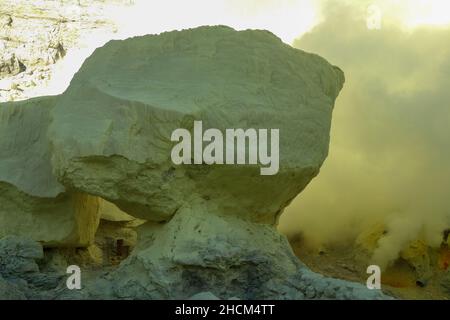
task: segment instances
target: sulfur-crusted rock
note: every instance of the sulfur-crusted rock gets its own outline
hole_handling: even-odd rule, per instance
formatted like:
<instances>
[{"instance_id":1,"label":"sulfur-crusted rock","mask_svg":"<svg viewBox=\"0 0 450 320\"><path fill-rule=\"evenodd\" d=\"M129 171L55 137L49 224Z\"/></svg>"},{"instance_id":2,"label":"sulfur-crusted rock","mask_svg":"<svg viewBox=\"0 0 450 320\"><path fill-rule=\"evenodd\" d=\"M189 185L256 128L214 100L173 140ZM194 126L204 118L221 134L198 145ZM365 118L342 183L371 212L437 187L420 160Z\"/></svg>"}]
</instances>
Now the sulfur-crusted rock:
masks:
<instances>
[{"instance_id":1,"label":"sulfur-crusted rock","mask_svg":"<svg viewBox=\"0 0 450 320\"><path fill-rule=\"evenodd\" d=\"M76 192L72 193L67 192L53 174L50 159L51 153L50 144L47 138L47 131L50 120L50 113L56 100L53 96L28 100L24 102L8 103L0 105L0 169L0 237L7 235L27 236L48 246L85 246L92 242L99 222L98 201L96 197Z\"/></svg>"},{"instance_id":2,"label":"sulfur-crusted rock","mask_svg":"<svg viewBox=\"0 0 450 320\"><path fill-rule=\"evenodd\" d=\"M122 41L111 41L88 58L55 108L49 134L54 151L52 161L57 176L64 185L79 191L100 196L114 203L125 212L146 220L165 221L186 204L194 200L210 199L220 212L250 220L273 224L283 208L298 194L317 173L327 154L331 116L335 99L343 85L343 73L320 57L292 48L267 31L238 31L221 26L194 29L133 38ZM280 171L274 176L261 176L257 165L238 166L210 165L174 166L170 157L172 147L171 134L177 128L192 129L194 120L202 120L205 128L275 128L280 129Z\"/></svg>"},{"instance_id":3,"label":"sulfur-crusted rock","mask_svg":"<svg viewBox=\"0 0 450 320\"><path fill-rule=\"evenodd\" d=\"M119 268L113 275L111 280L115 285L115 294L121 298L137 298L141 299L152 298L163 299L174 298L183 299L203 291L212 291L215 295L225 298L237 296L249 299L261 299L266 283L272 279L285 279L299 268L299 262L292 252L284 236L280 235L272 225L254 223L229 215L221 215L197 204L193 204L179 212L166 224L148 222L138 228L139 242L133 253Z\"/></svg>"},{"instance_id":4,"label":"sulfur-crusted rock","mask_svg":"<svg viewBox=\"0 0 450 320\"><path fill-rule=\"evenodd\" d=\"M139 229L140 240L134 252L111 277L114 295L123 298L183 298L206 290L223 297L264 298L265 283L271 279L284 283L300 266L286 240L276 231L275 224L283 210L317 173L327 154L331 116L335 100L344 82L343 73L319 56L303 52L284 44L270 32L250 30L238 32L230 28L221 26L200 28L111 42L99 49L86 61L54 108L49 134L53 151L52 164L59 181L69 189L102 197L129 214L150 221ZM193 120L201 120L205 128L280 129L280 166L277 175L262 176L258 165L174 165L170 158L172 146L171 133L178 128L193 130Z\"/></svg>"}]
</instances>

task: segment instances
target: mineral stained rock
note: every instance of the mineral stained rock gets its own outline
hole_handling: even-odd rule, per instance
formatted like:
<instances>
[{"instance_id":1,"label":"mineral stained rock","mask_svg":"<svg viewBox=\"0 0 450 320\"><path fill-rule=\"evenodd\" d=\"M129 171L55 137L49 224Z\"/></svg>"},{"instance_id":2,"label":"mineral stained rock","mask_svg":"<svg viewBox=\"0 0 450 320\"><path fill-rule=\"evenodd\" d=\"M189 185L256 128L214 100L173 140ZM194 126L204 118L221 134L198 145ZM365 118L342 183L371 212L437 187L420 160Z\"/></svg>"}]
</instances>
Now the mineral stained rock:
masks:
<instances>
[{"instance_id":1,"label":"mineral stained rock","mask_svg":"<svg viewBox=\"0 0 450 320\"><path fill-rule=\"evenodd\" d=\"M54 105L56 98L50 97L43 97L22 102L6 103L0 106L0 178L0 237L11 234L21 236L28 236L49 246L85 246L92 242L94 238L99 219L98 208L98 199L93 196L75 192L69 194L52 173L50 143L47 137L47 131L50 120L50 113Z\"/></svg>"},{"instance_id":2,"label":"mineral stained rock","mask_svg":"<svg viewBox=\"0 0 450 320\"><path fill-rule=\"evenodd\" d=\"M0 239L0 300L9 299L51 299L57 297L55 289L58 285L62 284L63 274L57 272L47 273L42 273L38 264L44 257L43 246L32 239L26 237L10 236L6 236Z\"/></svg>"},{"instance_id":3,"label":"mineral stained rock","mask_svg":"<svg viewBox=\"0 0 450 320\"><path fill-rule=\"evenodd\" d=\"M30 196L48 196L55 201L59 192L73 198L76 194L100 197L112 203L127 214L148 221L138 228L139 240L132 254L114 271L86 284L80 296L94 298L188 298L204 291L224 299L237 297L241 299L364 298L384 298L381 293L368 290L361 285L325 278L311 272L295 257L285 237L275 230L278 218L288 204L318 173L328 151L330 122L335 99L343 86L344 78L342 71L319 56L292 48L267 31L250 30L238 32L228 27L216 26L164 33L111 42L95 51L75 76L66 92L59 97L36 100L42 109L44 124L35 130L25 129L26 137L21 143L23 149L15 150L14 142L3 142L20 161L33 153L35 142L43 148L42 163L36 160L35 166L45 168L46 172L32 179L42 179L47 191L37 190L18 174L10 174L4 169L2 181L15 192L23 192ZM262 176L258 165L174 165L170 158L172 146L171 133L178 128L192 129L195 120L201 120L205 128L280 129L280 162L278 175ZM18 108L19 119L30 117L28 108L22 114ZM17 128L12 128L10 141L19 134ZM10 122L9 110L1 117ZM58 297L71 297L67 291ZM90 213L86 219L93 219L94 213Z\"/></svg>"},{"instance_id":4,"label":"mineral stained rock","mask_svg":"<svg viewBox=\"0 0 450 320\"><path fill-rule=\"evenodd\" d=\"M88 58L54 108L49 133L53 148L52 163L56 175L62 184L80 192L97 195L115 204L125 212L145 220L166 221L188 203L201 202L215 211L253 221L274 224L282 210L308 183L317 173L327 154L332 108L344 81L343 73L320 57L292 48L267 31L238 31L221 26L194 29L133 38L122 41L111 41ZM202 120L204 127L222 130L229 128L280 128L280 171L276 176L260 177L259 167L254 165L241 166L207 165L175 166L170 159L172 146L171 133L178 128L192 129L194 120Z\"/></svg>"}]
</instances>

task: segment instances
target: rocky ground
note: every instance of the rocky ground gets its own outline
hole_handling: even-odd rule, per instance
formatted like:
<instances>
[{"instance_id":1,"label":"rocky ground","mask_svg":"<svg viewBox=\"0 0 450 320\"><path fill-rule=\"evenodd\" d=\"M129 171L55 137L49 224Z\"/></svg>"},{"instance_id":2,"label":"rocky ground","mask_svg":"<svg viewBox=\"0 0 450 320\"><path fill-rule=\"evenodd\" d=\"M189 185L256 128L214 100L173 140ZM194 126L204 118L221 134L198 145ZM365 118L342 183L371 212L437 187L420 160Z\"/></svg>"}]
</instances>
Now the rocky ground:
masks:
<instances>
[{"instance_id":1,"label":"rocky ground","mask_svg":"<svg viewBox=\"0 0 450 320\"><path fill-rule=\"evenodd\" d=\"M133 294L134 290L130 288L129 292L115 292L113 279L119 267L111 264L105 265L96 265L88 253L71 253L55 250L44 250L37 242L24 238L12 236L0 238L0 299L12 299L16 300L29 299L37 300L44 299L116 299L125 298L120 294ZM247 299L251 298L260 299L385 299L390 298L377 291L369 291L359 284L325 277L319 274L312 272L306 267L300 264L297 271L285 284L270 281L262 286L259 292L254 292L255 296L219 295L209 288L191 295L178 297L184 299ZM82 290L67 290L66 282L69 276L65 271L68 264L76 262L82 266ZM148 293L148 296L139 298L159 298Z\"/></svg>"},{"instance_id":2,"label":"rocky ground","mask_svg":"<svg viewBox=\"0 0 450 320\"><path fill-rule=\"evenodd\" d=\"M427 248L425 252L421 250L417 252L417 246L412 245L409 249L408 253L399 258L383 272L381 278L382 288L384 292L399 299L427 299L450 300L450 273L447 262L449 255L448 246L444 245L440 249ZM370 252L364 251L358 243L349 243L324 246L319 248L310 246L305 239L299 235L290 237L290 243L296 255L312 270L329 277L335 277L364 284L369 276L365 271L370 262Z\"/></svg>"}]
</instances>

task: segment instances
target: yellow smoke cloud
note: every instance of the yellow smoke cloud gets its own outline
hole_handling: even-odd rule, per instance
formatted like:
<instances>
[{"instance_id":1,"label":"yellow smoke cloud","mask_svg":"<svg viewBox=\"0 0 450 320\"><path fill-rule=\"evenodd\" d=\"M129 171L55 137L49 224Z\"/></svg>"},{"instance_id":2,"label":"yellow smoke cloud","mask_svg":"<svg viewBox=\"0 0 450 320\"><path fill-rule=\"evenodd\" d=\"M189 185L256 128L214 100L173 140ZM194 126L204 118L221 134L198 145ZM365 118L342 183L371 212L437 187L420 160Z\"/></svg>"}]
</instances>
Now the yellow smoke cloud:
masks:
<instances>
[{"instance_id":1,"label":"yellow smoke cloud","mask_svg":"<svg viewBox=\"0 0 450 320\"><path fill-rule=\"evenodd\" d=\"M286 211L280 222L280 229L287 233L302 232L312 243L332 243L354 239L359 233L375 223L384 222L389 232L378 244L373 260L384 267L397 257L399 252L412 240L422 236L430 245L438 245L442 237L442 231L450 226L450 110L450 48L445 40L450 38L450 28L423 26L405 30L403 24L389 20L378 30L367 29L365 5L339 4L333 1L327 1L324 7L324 22L305 35L295 43L296 47L318 53L343 69L346 74L346 84L337 102L332 123L330 154L319 175Z\"/></svg>"}]
</instances>

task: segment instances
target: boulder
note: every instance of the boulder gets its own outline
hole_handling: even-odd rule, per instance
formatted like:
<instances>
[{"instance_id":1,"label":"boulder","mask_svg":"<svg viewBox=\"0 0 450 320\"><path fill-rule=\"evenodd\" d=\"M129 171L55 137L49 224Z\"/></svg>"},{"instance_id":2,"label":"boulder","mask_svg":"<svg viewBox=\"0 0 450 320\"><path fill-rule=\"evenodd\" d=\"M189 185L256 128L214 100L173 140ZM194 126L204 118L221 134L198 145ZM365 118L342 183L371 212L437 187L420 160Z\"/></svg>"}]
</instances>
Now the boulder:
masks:
<instances>
[{"instance_id":1,"label":"boulder","mask_svg":"<svg viewBox=\"0 0 450 320\"><path fill-rule=\"evenodd\" d=\"M111 41L87 59L54 109L49 134L53 149L52 165L59 181L67 187L85 193L97 195L115 204L122 210L136 217L152 221L166 221L187 204L194 201L213 204L217 211L253 221L274 224L282 210L308 183L318 172L328 152L329 132L334 101L343 85L344 74L321 57L292 48L267 31L250 30L238 32L228 27L218 26L200 28L132 38L122 41ZM175 143L171 139L172 132L178 128L193 129L194 120L201 120L204 127L222 130L229 128L280 129L280 171L274 176L261 176L257 165L174 165L170 156Z\"/></svg>"},{"instance_id":2,"label":"boulder","mask_svg":"<svg viewBox=\"0 0 450 320\"><path fill-rule=\"evenodd\" d=\"M93 196L76 192L67 192L53 174L50 160L51 154L51 146L46 134L50 120L50 114L57 98L53 97L44 97L21 102L4 103L0 107L0 148L2 152L0 156L0 203L0 237L7 235L27 236L48 246L86 246L93 241L99 219L98 208L98 199Z\"/></svg>"},{"instance_id":3,"label":"boulder","mask_svg":"<svg viewBox=\"0 0 450 320\"><path fill-rule=\"evenodd\" d=\"M275 227L267 224L254 223L231 215L222 215L198 204L193 204L182 209L167 224L148 222L138 228L139 241L131 256L121 264L111 277L111 281L115 284L115 295L120 298L157 299L185 299L199 292L210 291L223 298L238 296L247 299L259 299L266 291L266 283L272 279L283 279L297 272L300 263L293 253L285 237L278 233Z\"/></svg>"},{"instance_id":4,"label":"boulder","mask_svg":"<svg viewBox=\"0 0 450 320\"><path fill-rule=\"evenodd\" d=\"M0 108L0 120L7 126L0 126L8 138L1 141L8 152L0 168L0 180L6 191L6 210L0 212L2 228L13 221L30 215L41 224L27 225L33 238L52 237L41 241L54 243L55 234L67 244L67 235L76 235L75 243L88 242L97 227L99 198L109 202L128 215L148 221L138 227L138 243L131 255L114 271L87 282L79 294L62 290L57 297L129 298L134 299L189 298L200 292L210 292L222 298L263 299L384 298L380 292L370 293L364 286L322 277L311 272L295 257L285 237L276 230L278 219L284 209L318 173L328 151L330 122L335 100L345 81L342 71L319 56L291 48L269 32L257 30L236 31L228 27L216 26L177 31L110 42L87 59L66 92L59 97L39 99ZM259 164L174 164L170 155L175 142L170 138L175 129L184 128L192 133L196 119L206 127L223 131L230 128L279 129L279 171L273 175L261 175ZM50 288L59 282L44 275L33 278L30 284ZM115 211L109 220L122 220ZM24 171L16 169L17 162L24 166Z\"/></svg>"},{"instance_id":5,"label":"boulder","mask_svg":"<svg viewBox=\"0 0 450 320\"><path fill-rule=\"evenodd\" d=\"M277 232L276 225L282 211L306 186L318 172L328 152L330 123L334 102L345 81L342 71L319 56L292 48L269 32L256 30L236 31L228 27L217 26L178 31L109 42L87 59L53 109L49 135L53 151L51 160L55 175L66 188L106 199L128 214L149 221L138 229L139 241L132 255L111 276L114 296L124 298L187 298L199 292L210 291L225 299L236 296L248 299L265 297L266 284L271 278L283 283L302 266L292 252L286 239ZM184 128L193 133L195 120L202 121L204 128L216 128L223 132L229 128L279 129L279 173L268 176L261 175L259 165L235 165L207 164L175 165L171 159L171 151L175 144L170 138L175 129Z\"/></svg>"}]
</instances>

